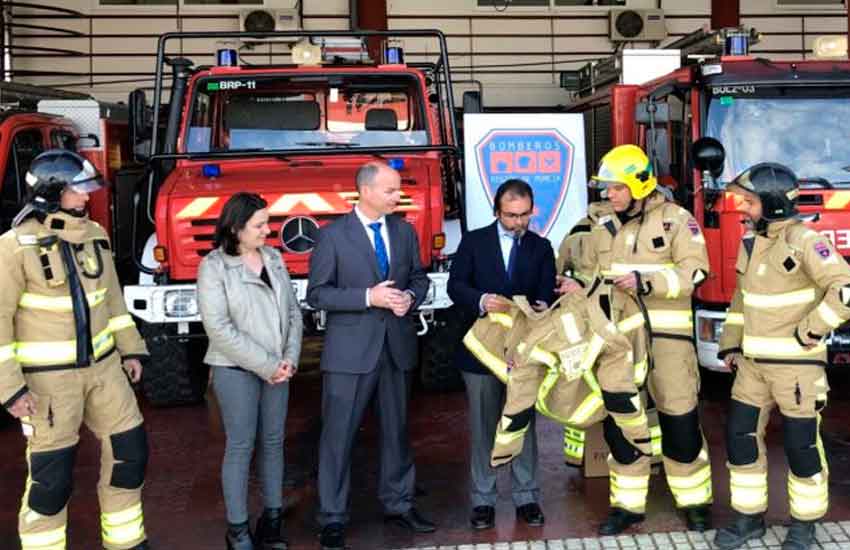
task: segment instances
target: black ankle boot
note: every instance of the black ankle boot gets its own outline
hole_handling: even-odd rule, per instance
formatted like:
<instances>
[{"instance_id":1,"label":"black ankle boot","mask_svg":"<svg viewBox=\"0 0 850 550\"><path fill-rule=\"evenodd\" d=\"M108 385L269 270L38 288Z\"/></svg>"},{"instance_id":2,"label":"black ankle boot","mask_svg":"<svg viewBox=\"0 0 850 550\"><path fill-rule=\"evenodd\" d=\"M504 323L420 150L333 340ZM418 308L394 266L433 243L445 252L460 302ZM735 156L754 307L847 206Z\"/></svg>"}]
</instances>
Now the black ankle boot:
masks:
<instances>
[{"instance_id":1,"label":"black ankle boot","mask_svg":"<svg viewBox=\"0 0 850 550\"><path fill-rule=\"evenodd\" d=\"M258 521L256 526L255 537L259 550L288 550L288 542L283 535L283 531L282 508L266 508Z\"/></svg>"},{"instance_id":2,"label":"black ankle boot","mask_svg":"<svg viewBox=\"0 0 850 550\"><path fill-rule=\"evenodd\" d=\"M783 541L782 550L807 550L815 544L815 522L811 521L803 521L792 518L792 522L787 532L785 540Z\"/></svg>"},{"instance_id":3,"label":"black ankle boot","mask_svg":"<svg viewBox=\"0 0 850 550\"><path fill-rule=\"evenodd\" d=\"M250 531L249 523L247 521L239 524L228 524L228 529L226 535L227 550L255 550Z\"/></svg>"},{"instance_id":4,"label":"black ankle boot","mask_svg":"<svg viewBox=\"0 0 850 550\"><path fill-rule=\"evenodd\" d=\"M631 526L644 521L646 515L634 513L620 508L613 507L610 511L606 521L597 529L600 536L611 536L619 534Z\"/></svg>"},{"instance_id":5,"label":"black ankle boot","mask_svg":"<svg viewBox=\"0 0 850 550\"><path fill-rule=\"evenodd\" d=\"M763 514L759 514L749 515L736 512L733 522L728 526L717 530L714 541L715 546L721 550L730 550L744 546L750 540L763 537L766 532Z\"/></svg>"}]
</instances>

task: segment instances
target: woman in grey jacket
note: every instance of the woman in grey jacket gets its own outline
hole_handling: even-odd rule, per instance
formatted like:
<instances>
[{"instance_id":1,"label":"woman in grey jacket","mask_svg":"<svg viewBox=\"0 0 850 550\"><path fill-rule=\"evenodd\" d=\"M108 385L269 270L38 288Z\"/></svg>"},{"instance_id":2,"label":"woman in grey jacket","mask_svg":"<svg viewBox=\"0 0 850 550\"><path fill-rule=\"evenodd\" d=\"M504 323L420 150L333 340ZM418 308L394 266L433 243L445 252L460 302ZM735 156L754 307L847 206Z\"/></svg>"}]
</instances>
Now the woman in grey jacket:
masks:
<instances>
[{"instance_id":1,"label":"woman in grey jacket","mask_svg":"<svg viewBox=\"0 0 850 550\"><path fill-rule=\"evenodd\" d=\"M297 370L302 338L302 316L282 256L275 248L264 245L269 232L267 202L257 194L237 193L227 201L218 220L215 237L215 249L201 261L198 277L198 296L202 320L210 342L205 362L213 367L213 386L220 408L226 435L226 445L222 469L222 482L229 527L225 535L228 550L284 550L288 547L282 532L283 441L290 380ZM260 517L252 542L247 506L249 469L257 433L260 437L258 462L265 509Z\"/></svg>"}]
</instances>

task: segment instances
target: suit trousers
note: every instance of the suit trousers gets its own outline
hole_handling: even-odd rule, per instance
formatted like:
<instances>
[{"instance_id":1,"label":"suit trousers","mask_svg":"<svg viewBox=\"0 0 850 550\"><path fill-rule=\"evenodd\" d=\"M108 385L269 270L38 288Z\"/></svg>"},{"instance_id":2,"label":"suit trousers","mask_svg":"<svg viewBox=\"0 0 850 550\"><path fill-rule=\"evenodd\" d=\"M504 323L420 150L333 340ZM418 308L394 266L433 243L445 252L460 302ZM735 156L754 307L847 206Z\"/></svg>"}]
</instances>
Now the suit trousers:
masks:
<instances>
[{"instance_id":1,"label":"suit trousers","mask_svg":"<svg viewBox=\"0 0 850 550\"><path fill-rule=\"evenodd\" d=\"M470 498L472 506L494 506L498 496L496 484L497 470L489 465L497 428L505 402L506 386L494 376L477 374L462 371L469 403L470 441ZM539 487L537 481L537 440L535 430L536 422L533 414L520 454L510 462L512 485L512 496L515 507L539 501Z\"/></svg>"},{"instance_id":2,"label":"suit trousers","mask_svg":"<svg viewBox=\"0 0 850 550\"><path fill-rule=\"evenodd\" d=\"M408 372L400 370L394 363L385 342L375 369L365 374L327 372L323 373L322 413L323 425L320 440L319 478L318 482L320 507L318 521L323 526L333 523L348 523L349 509L351 457L354 440L367 406L375 395L376 412L379 419L380 445L380 462L378 486L378 496L387 515L406 513L413 505L415 473L408 431Z\"/></svg>"}]
</instances>

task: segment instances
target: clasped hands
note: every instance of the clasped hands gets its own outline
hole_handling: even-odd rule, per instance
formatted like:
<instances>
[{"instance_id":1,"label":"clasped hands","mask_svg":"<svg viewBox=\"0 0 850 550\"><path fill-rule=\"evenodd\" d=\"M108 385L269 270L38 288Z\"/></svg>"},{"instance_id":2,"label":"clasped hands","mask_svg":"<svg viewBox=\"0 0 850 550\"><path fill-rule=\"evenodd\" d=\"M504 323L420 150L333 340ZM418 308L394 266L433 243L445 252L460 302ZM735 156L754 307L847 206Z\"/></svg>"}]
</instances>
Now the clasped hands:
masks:
<instances>
[{"instance_id":1,"label":"clasped hands","mask_svg":"<svg viewBox=\"0 0 850 550\"><path fill-rule=\"evenodd\" d=\"M395 282L391 280L387 280L380 283L373 287L369 291L369 302L372 307L377 307L391 310L396 317L402 317L408 313L413 303L413 298L410 293L393 287Z\"/></svg>"},{"instance_id":2,"label":"clasped hands","mask_svg":"<svg viewBox=\"0 0 850 550\"><path fill-rule=\"evenodd\" d=\"M270 381L271 384L280 384L289 381L294 375L297 369L289 360L281 360L278 364L277 370L271 378Z\"/></svg>"}]
</instances>

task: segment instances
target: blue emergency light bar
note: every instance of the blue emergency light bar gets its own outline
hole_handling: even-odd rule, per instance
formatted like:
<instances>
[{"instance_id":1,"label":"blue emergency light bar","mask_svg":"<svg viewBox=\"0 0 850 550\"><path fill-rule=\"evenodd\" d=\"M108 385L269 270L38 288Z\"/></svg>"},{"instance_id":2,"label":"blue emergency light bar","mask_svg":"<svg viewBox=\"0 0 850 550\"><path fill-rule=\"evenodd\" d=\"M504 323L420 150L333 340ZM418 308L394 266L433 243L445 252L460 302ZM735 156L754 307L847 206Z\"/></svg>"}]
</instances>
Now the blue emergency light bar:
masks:
<instances>
[{"instance_id":1,"label":"blue emergency light bar","mask_svg":"<svg viewBox=\"0 0 850 550\"><path fill-rule=\"evenodd\" d=\"M388 159L388 165L395 170L400 171L404 169L405 163L404 159L398 158Z\"/></svg>"},{"instance_id":2,"label":"blue emergency light bar","mask_svg":"<svg viewBox=\"0 0 850 550\"><path fill-rule=\"evenodd\" d=\"M221 173L220 165L216 164L204 164L202 167L202 175L207 178L213 178L220 177Z\"/></svg>"}]
</instances>

